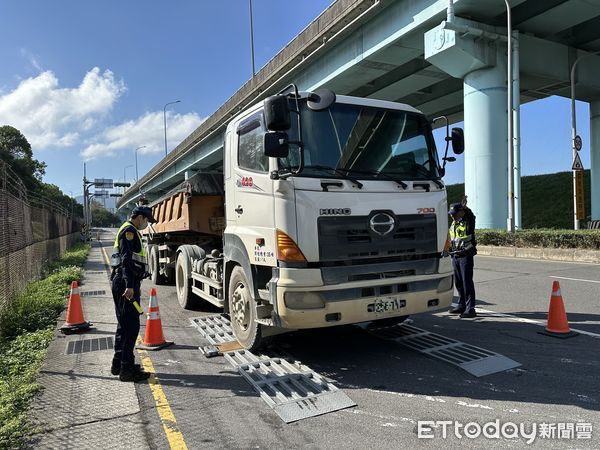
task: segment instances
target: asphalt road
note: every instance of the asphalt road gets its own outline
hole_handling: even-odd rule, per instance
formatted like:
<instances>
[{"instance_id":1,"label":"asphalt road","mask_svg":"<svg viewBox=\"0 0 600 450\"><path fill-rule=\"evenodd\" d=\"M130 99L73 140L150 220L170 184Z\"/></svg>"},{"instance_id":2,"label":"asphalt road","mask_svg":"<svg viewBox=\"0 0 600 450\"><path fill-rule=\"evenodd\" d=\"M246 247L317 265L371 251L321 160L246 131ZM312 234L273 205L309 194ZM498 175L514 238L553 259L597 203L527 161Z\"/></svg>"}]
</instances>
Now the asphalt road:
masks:
<instances>
[{"instance_id":1,"label":"asphalt road","mask_svg":"<svg viewBox=\"0 0 600 450\"><path fill-rule=\"evenodd\" d=\"M394 343L378 339L355 327L345 327L299 332L278 337L276 342L296 359L328 378L357 403L356 407L285 424L222 357L208 359L196 348L206 343L188 319L219 312L207 303L197 311L183 311L177 302L174 286L158 286L158 296L164 333L175 345L149 355L188 448L390 448L456 446L506 448L527 447L525 438L506 437L494 438L457 438L452 427L446 440L441 437L442 427L422 432L436 435L433 439L417 439L418 421L441 421L476 422L481 426L490 422L525 424L527 432L535 424L539 429L533 448L600 448L600 312L600 265L591 265L477 256L475 269L476 290L480 314L476 320L462 320L446 313L415 315L413 325L499 353L522 364L519 368L478 378L452 365L426 356ZM530 321L545 322L553 279L559 279L571 327L598 335L583 335L563 340L537 334L543 328ZM169 448L149 386L139 384L138 393L152 448ZM554 423L554 439L541 437L542 430L551 428ZM585 436L585 423L593 426L591 439L576 439ZM142 289L147 293L151 285L146 281Z\"/></svg>"}]
</instances>

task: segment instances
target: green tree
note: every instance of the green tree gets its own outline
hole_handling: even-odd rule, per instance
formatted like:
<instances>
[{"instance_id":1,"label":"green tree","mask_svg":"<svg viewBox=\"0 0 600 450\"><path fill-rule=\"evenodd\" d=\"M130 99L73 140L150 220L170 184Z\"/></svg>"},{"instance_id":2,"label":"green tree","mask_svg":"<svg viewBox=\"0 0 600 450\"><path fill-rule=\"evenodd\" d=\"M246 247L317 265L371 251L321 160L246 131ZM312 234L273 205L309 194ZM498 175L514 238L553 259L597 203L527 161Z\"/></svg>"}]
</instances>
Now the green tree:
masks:
<instances>
[{"instance_id":1,"label":"green tree","mask_svg":"<svg viewBox=\"0 0 600 450\"><path fill-rule=\"evenodd\" d=\"M73 215L77 217L83 217L83 206L78 203L69 196L64 194L59 187L53 184L41 183L38 192L43 197L57 204L65 210L69 212L73 211Z\"/></svg>"},{"instance_id":2,"label":"green tree","mask_svg":"<svg viewBox=\"0 0 600 450\"><path fill-rule=\"evenodd\" d=\"M40 185L42 178L45 173L46 164L42 161L34 159L30 143L20 131L12 126L6 125L0 127L0 160L5 161L20 178L29 190L36 190Z\"/></svg>"},{"instance_id":3,"label":"green tree","mask_svg":"<svg viewBox=\"0 0 600 450\"><path fill-rule=\"evenodd\" d=\"M117 227L121 225L122 219L117 215L109 211L96 201L92 200L91 206L92 220L92 226L99 227Z\"/></svg>"}]
</instances>

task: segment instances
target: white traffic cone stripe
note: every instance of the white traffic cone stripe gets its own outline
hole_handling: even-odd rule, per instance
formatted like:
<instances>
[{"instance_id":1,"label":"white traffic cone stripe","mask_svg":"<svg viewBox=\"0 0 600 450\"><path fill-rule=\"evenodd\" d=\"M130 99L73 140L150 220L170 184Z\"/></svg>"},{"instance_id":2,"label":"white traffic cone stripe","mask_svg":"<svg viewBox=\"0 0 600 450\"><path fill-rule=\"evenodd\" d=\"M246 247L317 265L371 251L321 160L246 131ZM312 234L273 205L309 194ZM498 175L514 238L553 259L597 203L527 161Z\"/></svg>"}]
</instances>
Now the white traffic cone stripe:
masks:
<instances>
[{"instance_id":1,"label":"white traffic cone stripe","mask_svg":"<svg viewBox=\"0 0 600 450\"><path fill-rule=\"evenodd\" d=\"M155 296L151 296L150 299L150 308L157 307L158 307L158 302L156 297Z\"/></svg>"},{"instance_id":2,"label":"white traffic cone stripe","mask_svg":"<svg viewBox=\"0 0 600 450\"><path fill-rule=\"evenodd\" d=\"M159 312L157 311L155 312L149 312L147 316L147 319L150 320L156 320L160 318Z\"/></svg>"},{"instance_id":3,"label":"white traffic cone stripe","mask_svg":"<svg viewBox=\"0 0 600 450\"><path fill-rule=\"evenodd\" d=\"M552 292L552 296L561 296L561 292L560 288Z\"/></svg>"},{"instance_id":4,"label":"white traffic cone stripe","mask_svg":"<svg viewBox=\"0 0 600 450\"><path fill-rule=\"evenodd\" d=\"M78 294L80 293L78 286L77 288L71 288L71 295Z\"/></svg>"}]
</instances>

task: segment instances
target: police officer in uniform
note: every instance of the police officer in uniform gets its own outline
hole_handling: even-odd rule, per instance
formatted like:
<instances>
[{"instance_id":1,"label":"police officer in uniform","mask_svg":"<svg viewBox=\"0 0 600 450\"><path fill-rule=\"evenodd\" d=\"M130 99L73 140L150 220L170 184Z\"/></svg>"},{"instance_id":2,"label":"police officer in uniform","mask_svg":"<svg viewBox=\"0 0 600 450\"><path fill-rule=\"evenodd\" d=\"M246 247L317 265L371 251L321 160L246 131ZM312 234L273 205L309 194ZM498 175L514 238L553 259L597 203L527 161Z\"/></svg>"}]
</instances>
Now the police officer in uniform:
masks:
<instances>
[{"instance_id":1,"label":"police officer in uniform","mask_svg":"<svg viewBox=\"0 0 600 450\"><path fill-rule=\"evenodd\" d=\"M134 364L134 349L140 328L140 289L142 280L148 276L146 257L146 251L143 245L140 231L146 228L149 223L157 223L153 217L151 208L144 206L136 206L131 214L131 218L120 227L114 242L114 252L112 258L112 291L118 324L115 336L115 354L112 362L111 373L119 376L121 381L141 381L148 378L149 374L141 370L139 365Z\"/></svg>"},{"instance_id":2,"label":"police officer in uniform","mask_svg":"<svg viewBox=\"0 0 600 450\"><path fill-rule=\"evenodd\" d=\"M476 248L475 229L475 217L471 210L462 203L453 203L450 208L449 213L452 217L452 221L449 232L451 240L451 254L455 280L455 284L459 295L459 300L458 305L450 309L449 313L460 314L460 318L476 318L475 303L476 299L473 279L474 257L477 252Z\"/></svg>"}]
</instances>

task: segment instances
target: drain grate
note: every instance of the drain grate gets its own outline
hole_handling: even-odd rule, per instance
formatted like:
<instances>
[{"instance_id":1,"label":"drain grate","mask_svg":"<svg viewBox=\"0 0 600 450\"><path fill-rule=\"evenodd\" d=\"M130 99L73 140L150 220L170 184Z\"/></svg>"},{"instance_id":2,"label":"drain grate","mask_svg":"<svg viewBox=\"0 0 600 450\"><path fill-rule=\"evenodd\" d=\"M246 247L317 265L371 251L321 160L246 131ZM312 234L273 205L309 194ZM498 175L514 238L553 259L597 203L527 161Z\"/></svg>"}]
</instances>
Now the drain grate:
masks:
<instances>
[{"instance_id":1,"label":"drain grate","mask_svg":"<svg viewBox=\"0 0 600 450\"><path fill-rule=\"evenodd\" d=\"M84 274L89 275L93 275L104 274L108 273L105 271L101 271L89 270L84 272L86 273Z\"/></svg>"},{"instance_id":2,"label":"drain grate","mask_svg":"<svg viewBox=\"0 0 600 450\"><path fill-rule=\"evenodd\" d=\"M480 377L521 366L521 364L511 359L497 353L459 341L406 324L383 328L367 330L372 334L380 338L393 341L412 349L448 363L455 365L475 376Z\"/></svg>"},{"instance_id":3,"label":"drain grate","mask_svg":"<svg viewBox=\"0 0 600 450\"><path fill-rule=\"evenodd\" d=\"M106 291L104 290L97 290L95 291L84 291L80 292L80 296L82 297L101 296L106 295Z\"/></svg>"},{"instance_id":4,"label":"drain grate","mask_svg":"<svg viewBox=\"0 0 600 450\"><path fill-rule=\"evenodd\" d=\"M83 339L85 340L72 341L68 342L65 353L66 355L85 353L89 352L105 350L109 350L113 349L113 337L102 337L104 338Z\"/></svg>"},{"instance_id":5,"label":"drain grate","mask_svg":"<svg viewBox=\"0 0 600 450\"><path fill-rule=\"evenodd\" d=\"M354 406L357 405L347 395L310 368L298 362L292 363L281 357L277 356L256 355L246 350L240 350L224 353L225 358L246 380L267 404L284 422L288 423ZM227 342L236 341L227 318L220 315L190 319L196 328L212 345L217 345Z\"/></svg>"}]
</instances>

